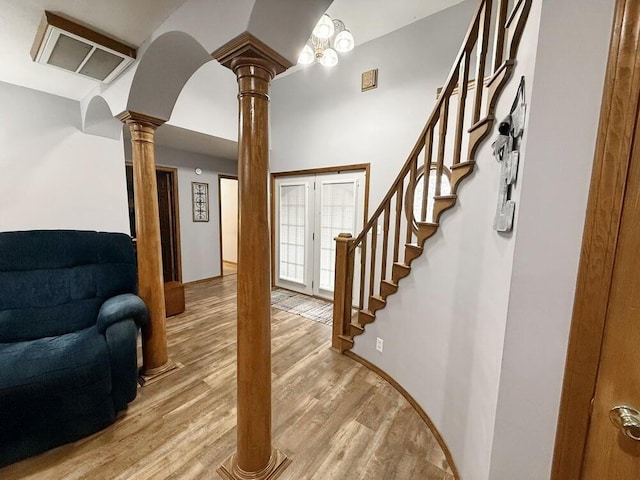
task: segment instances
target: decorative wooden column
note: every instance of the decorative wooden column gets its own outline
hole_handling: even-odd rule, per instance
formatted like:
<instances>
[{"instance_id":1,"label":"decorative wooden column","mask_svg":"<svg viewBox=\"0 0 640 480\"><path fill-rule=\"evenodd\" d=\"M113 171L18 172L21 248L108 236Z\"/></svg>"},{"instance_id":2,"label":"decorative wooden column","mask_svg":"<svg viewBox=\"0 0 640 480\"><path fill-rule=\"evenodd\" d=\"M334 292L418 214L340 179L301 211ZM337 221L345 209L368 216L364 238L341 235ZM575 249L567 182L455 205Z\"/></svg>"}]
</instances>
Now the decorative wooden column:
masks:
<instances>
[{"instance_id":1,"label":"decorative wooden column","mask_svg":"<svg viewBox=\"0 0 640 480\"><path fill-rule=\"evenodd\" d=\"M270 240L268 218L269 114L269 85L274 76L290 66L289 62L251 35L246 32L211 55L233 71L237 77L239 89L239 138L238 175L239 201L237 299L237 453L223 463L218 472L229 480L269 480L278 477L291 461L283 454L271 446L271 391Z\"/></svg>"},{"instance_id":2,"label":"decorative wooden column","mask_svg":"<svg viewBox=\"0 0 640 480\"><path fill-rule=\"evenodd\" d=\"M117 117L130 128L131 135L136 221L138 283L139 294L149 309L150 321L142 332L143 365L139 381L143 385L157 378L176 367L169 361L167 350L166 319L159 220L158 199L154 150L154 132L165 121L126 110Z\"/></svg>"},{"instance_id":3,"label":"decorative wooden column","mask_svg":"<svg viewBox=\"0 0 640 480\"><path fill-rule=\"evenodd\" d=\"M345 340L340 338L341 335L348 336L350 327L352 311L352 301L355 254L348 251L353 244L354 240L351 234L347 233L341 233L334 239L336 242L336 264L334 287L333 325L332 342L332 348L342 353L346 350L345 345Z\"/></svg>"}]
</instances>

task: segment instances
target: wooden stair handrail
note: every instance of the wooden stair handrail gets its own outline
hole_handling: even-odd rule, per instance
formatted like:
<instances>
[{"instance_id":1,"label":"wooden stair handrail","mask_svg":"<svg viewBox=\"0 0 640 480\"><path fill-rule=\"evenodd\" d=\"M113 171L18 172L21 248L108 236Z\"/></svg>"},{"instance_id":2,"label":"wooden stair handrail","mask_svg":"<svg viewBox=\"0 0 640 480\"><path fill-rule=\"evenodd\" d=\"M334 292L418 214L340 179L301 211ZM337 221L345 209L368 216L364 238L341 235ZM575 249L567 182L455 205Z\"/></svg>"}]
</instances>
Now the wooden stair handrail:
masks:
<instances>
[{"instance_id":1,"label":"wooden stair handrail","mask_svg":"<svg viewBox=\"0 0 640 480\"><path fill-rule=\"evenodd\" d=\"M456 75L461 60L467 51L472 51L477 39L480 19L480 15L484 8L488 0L480 0L471 24L467 31L461 48L456 57L457 59L449 74L444 87L438 99L428 120L411 152L389 190L374 213L361 232L355 239L352 248L356 247L371 228L374 222L380 215L391 198L397 189L398 183L405 178L409 170L411 162L417 157L423 148L428 130L436 124L439 118L439 112L445 97L448 99L453 91L457 83Z\"/></svg>"}]
</instances>

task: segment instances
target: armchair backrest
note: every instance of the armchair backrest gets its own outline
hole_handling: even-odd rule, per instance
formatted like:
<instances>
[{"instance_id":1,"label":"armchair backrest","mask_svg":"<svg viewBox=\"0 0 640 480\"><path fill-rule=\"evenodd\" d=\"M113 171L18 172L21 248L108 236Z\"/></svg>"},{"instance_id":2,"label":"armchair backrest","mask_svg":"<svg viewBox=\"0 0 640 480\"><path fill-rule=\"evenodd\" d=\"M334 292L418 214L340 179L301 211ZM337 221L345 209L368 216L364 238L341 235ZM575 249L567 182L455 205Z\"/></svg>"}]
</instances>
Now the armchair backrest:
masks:
<instances>
[{"instance_id":1,"label":"armchair backrest","mask_svg":"<svg viewBox=\"0 0 640 480\"><path fill-rule=\"evenodd\" d=\"M135 259L130 237L124 234L84 231L56 230L41 230L37 231L0 232L0 343L24 341L73 332L95 324L99 308L106 299L122 293L136 293L137 284Z\"/></svg>"}]
</instances>

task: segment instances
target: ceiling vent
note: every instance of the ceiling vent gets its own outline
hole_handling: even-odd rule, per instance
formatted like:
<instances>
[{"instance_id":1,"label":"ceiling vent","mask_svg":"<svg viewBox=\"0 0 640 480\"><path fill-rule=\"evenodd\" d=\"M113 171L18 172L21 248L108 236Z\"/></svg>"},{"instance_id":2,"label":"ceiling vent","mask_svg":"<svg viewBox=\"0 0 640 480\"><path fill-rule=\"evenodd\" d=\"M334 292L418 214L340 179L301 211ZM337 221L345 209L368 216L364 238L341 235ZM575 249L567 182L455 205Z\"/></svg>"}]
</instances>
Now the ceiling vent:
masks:
<instances>
[{"instance_id":1,"label":"ceiling vent","mask_svg":"<svg viewBox=\"0 0 640 480\"><path fill-rule=\"evenodd\" d=\"M31 53L32 58L36 62L56 67L108 84L132 64L136 57L136 49L131 47L63 17L46 11L43 19L38 29Z\"/></svg>"}]
</instances>

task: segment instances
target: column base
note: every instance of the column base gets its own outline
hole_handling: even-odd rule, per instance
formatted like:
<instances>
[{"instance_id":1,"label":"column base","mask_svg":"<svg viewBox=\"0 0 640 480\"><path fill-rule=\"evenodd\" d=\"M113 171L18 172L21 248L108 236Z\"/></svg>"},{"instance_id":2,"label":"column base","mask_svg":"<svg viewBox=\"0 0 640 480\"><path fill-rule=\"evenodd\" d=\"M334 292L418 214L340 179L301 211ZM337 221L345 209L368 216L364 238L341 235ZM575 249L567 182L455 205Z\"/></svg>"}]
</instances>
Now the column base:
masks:
<instances>
[{"instance_id":1,"label":"column base","mask_svg":"<svg viewBox=\"0 0 640 480\"><path fill-rule=\"evenodd\" d=\"M256 472L245 472L238 466L235 460L235 454L228 458L217 470L218 474L225 480L272 480L278 478L289 465L292 461L283 453L275 449L272 454L268 465L262 471Z\"/></svg>"},{"instance_id":2,"label":"column base","mask_svg":"<svg viewBox=\"0 0 640 480\"><path fill-rule=\"evenodd\" d=\"M140 369L138 378L138 382L142 387L147 386L158 381L174 372L179 369L184 367L184 365L178 362L174 362L170 360L160 367L155 368L146 370Z\"/></svg>"}]
</instances>

